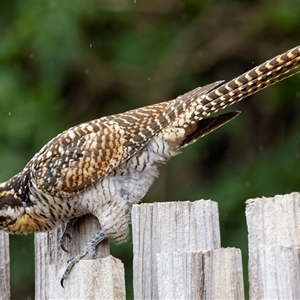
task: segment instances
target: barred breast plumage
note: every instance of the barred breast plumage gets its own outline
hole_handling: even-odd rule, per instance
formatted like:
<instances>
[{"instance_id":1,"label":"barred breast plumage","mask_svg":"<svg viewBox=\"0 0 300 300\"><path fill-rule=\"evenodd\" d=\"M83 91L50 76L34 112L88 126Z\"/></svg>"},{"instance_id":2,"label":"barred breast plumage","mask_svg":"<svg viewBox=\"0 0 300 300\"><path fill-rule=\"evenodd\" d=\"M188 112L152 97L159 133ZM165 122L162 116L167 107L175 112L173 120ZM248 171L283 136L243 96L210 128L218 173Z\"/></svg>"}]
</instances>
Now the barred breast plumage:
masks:
<instances>
[{"instance_id":1,"label":"barred breast plumage","mask_svg":"<svg viewBox=\"0 0 300 300\"><path fill-rule=\"evenodd\" d=\"M21 234L52 229L62 223L70 222L66 229L70 228L76 218L88 213L94 214L99 220L101 229L78 256L70 260L62 281L66 278L74 264L89 252L94 258L96 246L105 238L110 238L120 242L126 239L128 232L128 226L132 204L137 203L142 199L158 174L158 166L180 152L178 151L235 118L240 112L231 112L211 117L210 115L266 87L295 74L291 72L300 66L300 47L298 46L258 66L225 84L220 81L198 88L172 100L101 118L73 127L60 134L49 142L32 158L21 172L0 186L0 229L10 233Z\"/></svg>"}]
</instances>

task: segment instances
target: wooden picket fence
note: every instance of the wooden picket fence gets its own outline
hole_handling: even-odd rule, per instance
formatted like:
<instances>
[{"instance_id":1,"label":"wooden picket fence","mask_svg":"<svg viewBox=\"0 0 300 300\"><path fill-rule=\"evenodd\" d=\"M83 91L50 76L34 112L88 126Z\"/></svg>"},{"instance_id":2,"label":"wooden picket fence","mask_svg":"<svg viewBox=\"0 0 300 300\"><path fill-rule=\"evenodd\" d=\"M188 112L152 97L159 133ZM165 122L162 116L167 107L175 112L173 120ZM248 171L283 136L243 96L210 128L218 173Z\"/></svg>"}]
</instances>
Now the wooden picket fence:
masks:
<instances>
[{"instance_id":1,"label":"wooden picket fence","mask_svg":"<svg viewBox=\"0 0 300 300\"><path fill-rule=\"evenodd\" d=\"M172 202L134 205L132 212L132 226L134 257L133 263L134 271L134 299L245 299L241 253L240 249L230 248L221 248L217 202L200 200L193 202ZM292 193L288 195L251 199L246 202L246 211L249 245L249 299L300 299L300 193ZM83 260L78 263L65 283L64 290L60 285L60 278L68 258L78 252L86 242L98 229L98 224L94 217L87 217L73 233L81 238L73 237L68 248L73 251L67 254L61 251L59 243L60 229L48 233L36 234L35 241L36 269L36 290L35 299L125 299L124 267L121 261L109 255L109 243L104 243L98 250L102 257L96 260ZM8 237L6 233L0 233L0 299L10 299Z\"/></svg>"}]
</instances>

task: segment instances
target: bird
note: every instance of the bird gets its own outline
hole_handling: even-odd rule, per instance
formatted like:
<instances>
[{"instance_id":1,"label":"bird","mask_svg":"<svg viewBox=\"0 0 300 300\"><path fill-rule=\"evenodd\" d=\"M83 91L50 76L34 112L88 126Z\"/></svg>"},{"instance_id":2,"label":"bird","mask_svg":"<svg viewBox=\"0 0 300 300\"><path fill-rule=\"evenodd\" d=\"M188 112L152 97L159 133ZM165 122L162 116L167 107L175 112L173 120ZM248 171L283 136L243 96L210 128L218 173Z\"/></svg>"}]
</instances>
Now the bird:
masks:
<instances>
[{"instance_id":1,"label":"bird","mask_svg":"<svg viewBox=\"0 0 300 300\"><path fill-rule=\"evenodd\" d=\"M96 247L105 239L111 239L118 243L126 241L129 233L130 216L132 205L139 203L159 174L159 167L186 147L232 120L239 115L239 111L224 112L218 115L213 114L273 84L299 73L300 57L300 45L289 50L263 63L226 83L218 81L197 88L171 100L150 105L114 115L106 116L74 126L59 134L42 147L26 165L22 171L0 185L0 230L13 234L23 234L49 231L65 223L65 229L61 238L61 246L64 251L65 240L69 237L71 229L78 218L87 214L93 214L99 221L100 229L79 254L69 259L60 282L62 286L76 263L87 254L96 259Z\"/></svg>"}]
</instances>

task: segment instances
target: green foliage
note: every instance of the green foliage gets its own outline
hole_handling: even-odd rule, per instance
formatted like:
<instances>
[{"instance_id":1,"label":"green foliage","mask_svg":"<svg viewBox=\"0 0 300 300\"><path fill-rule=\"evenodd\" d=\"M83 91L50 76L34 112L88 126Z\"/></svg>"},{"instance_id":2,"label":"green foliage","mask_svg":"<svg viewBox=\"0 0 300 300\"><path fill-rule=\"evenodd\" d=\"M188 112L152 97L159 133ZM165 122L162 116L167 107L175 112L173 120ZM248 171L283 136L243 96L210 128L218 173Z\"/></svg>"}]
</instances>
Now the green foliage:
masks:
<instances>
[{"instance_id":1,"label":"green foliage","mask_svg":"<svg viewBox=\"0 0 300 300\"><path fill-rule=\"evenodd\" d=\"M259 63L299 43L300 6L294 3L231 1L222 2L184 1L141 1L98 2L76 1L71 4L63 1L1 2L0 7L0 179L4 181L21 170L28 160L51 138L72 125L94 118L173 98L195 87L221 79L229 80ZM270 196L297 191L299 179L299 100L299 75L274 86L235 106L243 113L234 121L190 147L162 168L162 174L143 201L193 200L203 198L219 201L222 238L222 245L242 248L245 261L244 269L247 270L246 260L247 236L244 212L245 200L251 197ZM11 240L12 280L13 299L34 298L33 285L32 236L24 237L13 236ZM122 259L126 266L128 300L132 298L132 245L129 243L112 247L113 255Z\"/></svg>"}]
</instances>

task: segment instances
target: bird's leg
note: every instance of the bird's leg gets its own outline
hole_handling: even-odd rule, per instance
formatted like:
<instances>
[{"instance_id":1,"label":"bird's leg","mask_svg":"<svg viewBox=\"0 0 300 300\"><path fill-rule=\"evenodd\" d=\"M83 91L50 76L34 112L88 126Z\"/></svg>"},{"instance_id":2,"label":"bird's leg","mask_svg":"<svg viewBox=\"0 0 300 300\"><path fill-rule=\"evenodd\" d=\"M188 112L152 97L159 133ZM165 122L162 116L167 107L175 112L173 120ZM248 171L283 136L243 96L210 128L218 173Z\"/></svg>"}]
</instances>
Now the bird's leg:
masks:
<instances>
[{"instance_id":1,"label":"bird's leg","mask_svg":"<svg viewBox=\"0 0 300 300\"><path fill-rule=\"evenodd\" d=\"M68 260L68 264L66 269L64 272L60 282L62 287L64 287L63 284L64 280L66 279L74 265L79 261L86 255L89 253L90 254L92 259L96 259L97 258L96 249L97 245L103 241L106 237L105 233L101 230L87 243L87 244L84 248L77 256L73 257Z\"/></svg>"},{"instance_id":2,"label":"bird's leg","mask_svg":"<svg viewBox=\"0 0 300 300\"><path fill-rule=\"evenodd\" d=\"M73 218L67 223L64 229L64 231L61 237L60 241L60 245L62 249L66 252L68 252L65 247L66 238L71 239L71 237L70 233L74 225L78 219L79 218Z\"/></svg>"}]
</instances>

